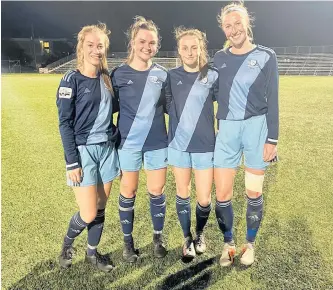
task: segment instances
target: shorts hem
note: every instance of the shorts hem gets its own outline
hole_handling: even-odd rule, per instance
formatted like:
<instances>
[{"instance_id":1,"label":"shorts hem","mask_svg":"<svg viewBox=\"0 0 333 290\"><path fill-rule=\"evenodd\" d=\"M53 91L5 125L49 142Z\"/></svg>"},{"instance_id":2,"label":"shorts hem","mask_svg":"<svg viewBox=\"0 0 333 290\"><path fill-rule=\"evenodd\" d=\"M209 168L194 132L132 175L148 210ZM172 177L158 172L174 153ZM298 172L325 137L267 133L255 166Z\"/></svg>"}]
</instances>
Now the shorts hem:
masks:
<instances>
[{"instance_id":1,"label":"shorts hem","mask_svg":"<svg viewBox=\"0 0 333 290\"><path fill-rule=\"evenodd\" d=\"M210 166L206 166L198 167L192 167L193 169L198 170L205 170L209 169L214 168L214 165Z\"/></svg>"},{"instance_id":2,"label":"shorts hem","mask_svg":"<svg viewBox=\"0 0 333 290\"><path fill-rule=\"evenodd\" d=\"M102 181L102 184L104 184L108 183L112 181L118 177L120 176L120 170L117 174L112 177L108 179L106 180L108 181ZM100 184L99 182L98 184Z\"/></svg>"},{"instance_id":3,"label":"shorts hem","mask_svg":"<svg viewBox=\"0 0 333 290\"><path fill-rule=\"evenodd\" d=\"M147 170L157 170L167 168L167 164L163 164L165 165L150 167L145 167L144 165L144 169Z\"/></svg>"},{"instance_id":4,"label":"shorts hem","mask_svg":"<svg viewBox=\"0 0 333 290\"><path fill-rule=\"evenodd\" d=\"M186 165L182 166L181 166L177 164L178 165L174 164L168 163L168 165L179 168L184 168L185 169L192 168L192 166L184 166Z\"/></svg>"},{"instance_id":5,"label":"shorts hem","mask_svg":"<svg viewBox=\"0 0 333 290\"><path fill-rule=\"evenodd\" d=\"M120 166L121 171L130 172L135 172L140 171L142 167L133 169L134 168L128 168L130 169L126 168L121 168Z\"/></svg>"},{"instance_id":6,"label":"shorts hem","mask_svg":"<svg viewBox=\"0 0 333 290\"><path fill-rule=\"evenodd\" d=\"M241 166L239 165L233 166L219 165L214 164L213 168L217 168L232 169L237 169Z\"/></svg>"},{"instance_id":7,"label":"shorts hem","mask_svg":"<svg viewBox=\"0 0 333 290\"><path fill-rule=\"evenodd\" d=\"M244 162L244 166L251 169L262 170L266 170L269 164L265 165L263 166L265 167L261 166L255 166L249 165Z\"/></svg>"}]
</instances>

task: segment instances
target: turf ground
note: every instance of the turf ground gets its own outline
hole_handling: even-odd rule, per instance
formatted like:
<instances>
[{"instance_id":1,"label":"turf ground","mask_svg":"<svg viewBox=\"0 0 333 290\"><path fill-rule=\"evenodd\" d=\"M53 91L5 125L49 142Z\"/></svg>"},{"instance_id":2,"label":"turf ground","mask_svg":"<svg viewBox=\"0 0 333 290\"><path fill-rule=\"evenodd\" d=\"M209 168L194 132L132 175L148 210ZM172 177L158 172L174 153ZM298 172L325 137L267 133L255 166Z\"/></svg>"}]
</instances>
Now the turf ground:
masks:
<instances>
[{"instance_id":1,"label":"turf ground","mask_svg":"<svg viewBox=\"0 0 333 290\"><path fill-rule=\"evenodd\" d=\"M61 75L3 75L2 80L2 247L2 289L333 289L333 168L332 164L333 150L333 77L280 77L280 115L279 162L267 171L264 192L264 217L257 241L256 263L248 269L241 268L237 259L235 266L223 270L217 265L223 241L212 211L206 230L206 238L208 242L208 252L186 265L180 259L182 236L175 209L175 183L169 170L167 182L167 215L165 233L169 253L165 259L157 260L152 257L151 233L152 227L150 219L148 198L145 187L145 175L141 175L136 207L134 237L142 255L142 261L136 265L126 265L121 261L122 241L117 205L119 181L115 182L107 208L105 228L99 249L103 253L109 253L117 268L113 272L106 274L96 271L83 262L86 239L86 231L75 242L77 253L72 269L60 270L56 261L69 219L77 209L72 191L65 184L65 172L62 149L58 130L55 94ZM243 169L237 174L234 201L236 243L241 245L245 236L245 221L246 201L244 197L244 186ZM192 210L196 203L192 198Z\"/></svg>"}]
</instances>

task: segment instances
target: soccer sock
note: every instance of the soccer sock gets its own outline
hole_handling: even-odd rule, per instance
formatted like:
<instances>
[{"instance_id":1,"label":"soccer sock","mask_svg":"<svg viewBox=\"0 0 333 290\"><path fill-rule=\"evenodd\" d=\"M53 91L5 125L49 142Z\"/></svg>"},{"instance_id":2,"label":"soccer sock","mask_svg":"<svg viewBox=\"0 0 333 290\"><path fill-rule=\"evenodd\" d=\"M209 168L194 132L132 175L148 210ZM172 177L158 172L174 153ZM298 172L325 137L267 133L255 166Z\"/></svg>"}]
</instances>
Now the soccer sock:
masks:
<instances>
[{"instance_id":1,"label":"soccer sock","mask_svg":"<svg viewBox=\"0 0 333 290\"><path fill-rule=\"evenodd\" d=\"M205 207L202 206L198 203L197 202L196 209L196 231L197 233L201 233L203 230L208 220L211 209L211 204L210 204Z\"/></svg>"},{"instance_id":2,"label":"soccer sock","mask_svg":"<svg viewBox=\"0 0 333 290\"><path fill-rule=\"evenodd\" d=\"M128 242L132 241L132 235L134 219L134 210L135 196L132 198L127 198L120 194L119 197L119 212L120 220L124 237L124 242Z\"/></svg>"},{"instance_id":3,"label":"soccer sock","mask_svg":"<svg viewBox=\"0 0 333 290\"><path fill-rule=\"evenodd\" d=\"M247 231L246 238L248 242L254 243L262 218L263 214L263 195L262 195L257 198L247 198L247 211L246 215L247 225Z\"/></svg>"},{"instance_id":4,"label":"soccer sock","mask_svg":"<svg viewBox=\"0 0 333 290\"><path fill-rule=\"evenodd\" d=\"M185 238L189 236L191 236L191 212L190 197L186 198L182 198L177 195L176 198L176 208L178 216L183 232Z\"/></svg>"},{"instance_id":5,"label":"soccer sock","mask_svg":"<svg viewBox=\"0 0 333 290\"><path fill-rule=\"evenodd\" d=\"M216 216L220 230L221 230L224 236L224 242L227 243L231 242L233 239L233 235L232 231L233 225L233 218L234 216L233 211L232 204L231 200L227 201L223 201L223 202L216 201L216 205L215 210Z\"/></svg>"},{"instance_id":6,"label":"soccer sock","mask_svg":"<svg viewBox=\"0 0 333 290\"><path fill-rule=\"evenodd\" d=\"M81 215L80 217L80 212L76 212L72 217L70 221L67 233L64 239L64 244L67 245L72 245L74 241L75 238L85 229L88 224L82 220Z\"/></svg>"},{"instance_id":7,"label":"soccer sock","mask_svg":"<svg viewBox=\"0 0 333 290\"><path fill-rule=\"evenodd\" d=\"M150 209L153 225L154 230L154 234L161 234L164 226L166 207L166 197L164 193L160 195L156 196L149 193L150 199Z\"/></svg>"},{"instance_id":8,"label":"soccer sock","mask_svg":"<svg viewBox=\"0 0 333 290\"><path fill-rule=\"evenodd\" d=\"M90 256L94 255L96 253L96 249L98 245L99 244L103 229L105 218L105 209L99 209L97 212L96 218L87 226L88 230L88 242L87 255Z\"/></svg>"}]
</instances>

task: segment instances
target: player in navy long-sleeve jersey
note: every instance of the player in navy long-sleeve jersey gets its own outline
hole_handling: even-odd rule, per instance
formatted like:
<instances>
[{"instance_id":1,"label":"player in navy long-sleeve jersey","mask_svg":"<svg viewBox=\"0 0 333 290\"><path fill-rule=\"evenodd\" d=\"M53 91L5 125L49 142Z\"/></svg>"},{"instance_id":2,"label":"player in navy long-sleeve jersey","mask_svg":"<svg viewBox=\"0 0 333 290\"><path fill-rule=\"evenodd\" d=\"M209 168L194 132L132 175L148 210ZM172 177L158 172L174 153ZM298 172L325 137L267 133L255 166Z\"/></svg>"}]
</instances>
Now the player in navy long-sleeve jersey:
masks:
<instances>
[{"instance_id":1,"label":"player in navy long-sleeve jersey","mask_svg":"<svg viewBox=\"0 0 333 290\"><path fill-rule=\"evenodd\" d=\"M72 245L76 237L87 227L88 233L88 246L85 260L94 265L99 269L106 272L110 271L113 267L109 260L98 253L96 249L99 243L103 229L106 203L111 190L112 182L120 173L118 156L115 147L118 131L112 122L113 102L113 92L110 78L107 69L106 53L109 46L108 30L104 24L84 26L78 35L77 54L77 70L67 72L61 80L57 93L57 104L59 115L59 128L64 149L67 173L67 184L73 187L79 210L70 220L69 227L64 239L63 245L59 260L61 267L68 268L72 263L73 250Z\"/></svg>"},{"instance_id":2,"label":"player in navy long-sleeve jersey","mask_svg":"<svg viewBox=\"0 0 333 290\"><path fill-rule=\"evenodd\" d=\"M151 61L159 48L159 38L158 29L153 21L137 16L134 23L128 31L129 45L129 53L127 62L114 69L112 73L112 81L116 96L119 101L119 113L118 124L120 135L120 144L118 150L120 165L122 172L119 201L119 210L120 220L124 236L124 247L123 256L124 260L131 263L136 262L139 253L135 250L132 234L134 219L134 206L139 177L139 172L143 162L147 177L147 187L150 200L150 209L153 225L154 256L163 258L167 252L162 240L162 232L164 225L166 206L165 196L163 192L166 179L167 163L167 137L164 114L165 108L165 89L168 78L167 70Z\"/></svg>"},{"instance_id":3,"label":"player in navy long-sleeve jersey","mask_svg":"<svg viewBox=\"0 0 333 290\"><path fill-rule=\"evenodd\" d=\"M218 71L208 66L207 40L205 34L197 29L187 29L179 26L175 31L175 37L177 41L178 52L182 65L169 71L170 79L169 85L171 94L167 94L167 108L169 115L169 135L168 161L173 167L173 172L175 177L177 190L176 203L177 214L182 228L185 240L182 252L183 257L191 259L197 254L202 254L206 249L206 244L203 233L204 228L208 220L211 208L211 194L213 179L213 157L215 142L214 119L214 109L213 104L218 87ZM196 238L193 242L191 228L190 184L192 168L194 172L197 202L196 209Z\"/></svg>"},{"instance_id":4,"label":"player in navy long-sleeve jersey","mask_svg":"<svg viewBox=\"0 0 333 290\"><path fill-rule=\"evenodd\" d=\"M262 193L265 169L271 160L276 157L277 149L279 121L278 110L278 71L276 55L271 49L252 43L252 34L250 18L246 8L241 4L232 3L223 8L219 17L219 21L228 41L226 47L214 55L214 65L219 69L219 93L217 98L218 106L217 118L219 122L219 132L217 136L214 157L214 176L216 188L216 215L219 226L224 236L224 245L220 261L221 266L229 266L233 263L235 252L232 230L233 226L233 217L232 200L234 179L237 167L241 164L242 155L244 155L245 175L245 183L247 198L247 210L246 217L247 225L246 242L242 249L240 263L249 266L254 262L254 242L262 219L263 209L263 198Z\"/></svg>"}]
</instances>

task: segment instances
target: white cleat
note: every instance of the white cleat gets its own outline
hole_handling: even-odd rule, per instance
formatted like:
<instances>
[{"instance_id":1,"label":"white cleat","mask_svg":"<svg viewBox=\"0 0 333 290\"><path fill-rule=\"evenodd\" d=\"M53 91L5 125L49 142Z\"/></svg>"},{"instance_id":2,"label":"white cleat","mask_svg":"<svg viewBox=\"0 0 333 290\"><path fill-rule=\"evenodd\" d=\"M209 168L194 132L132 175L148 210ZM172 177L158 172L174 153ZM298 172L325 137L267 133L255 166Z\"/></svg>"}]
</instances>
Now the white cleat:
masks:
<instances>
[{"instance_id":1,"label":"white cleat","mask_svg":"<svg viewBox=\"0 0 333 290\"><path fill-rule=\"evenodd\" d=\"M195 249L194 248L193 239L190 237L186 237L185 240L183 247L183 258L190 258L190 259L195 257L196 255Z\"/></svg>"},{"instance_id":2,"label":"white cleat","mask_svg":"<svg viewBox=\"0 0 333 290\"><path fill-rule=\"evenodd\" d=\"M254 262L255 253L254 252L254 246L252 243L248 243L243 246L241 255L240 262L242 265L249 266L253 264Z\"/></svg>"},{"instance_id":3,"label":"white cleat","mask_svg":"<svg viewBox=\"0 0 333 290\"><path fill-rule=\"evenodd\" d=\"M206 244L205 240L204 235L203 233L198 233L196 238L194 242L195 250L197 254L203 254L206 250L207 247Z\"/></svg>"},{"instance_id":4,"label":"white cleat","mask_svg":"<svg viewBox=\"0 0 333 290\"><path fill-rule=\"evenodd\" d=\"M223 247L222 254L219 262L222 267L228 267L232 265L233 264L236 251L236 248L234 242L229 242L231 243L225 243Z\"/></svg>"}]
</instances>

